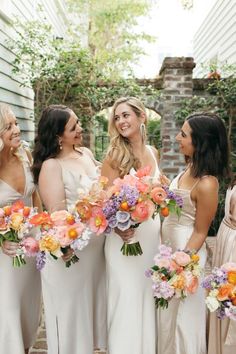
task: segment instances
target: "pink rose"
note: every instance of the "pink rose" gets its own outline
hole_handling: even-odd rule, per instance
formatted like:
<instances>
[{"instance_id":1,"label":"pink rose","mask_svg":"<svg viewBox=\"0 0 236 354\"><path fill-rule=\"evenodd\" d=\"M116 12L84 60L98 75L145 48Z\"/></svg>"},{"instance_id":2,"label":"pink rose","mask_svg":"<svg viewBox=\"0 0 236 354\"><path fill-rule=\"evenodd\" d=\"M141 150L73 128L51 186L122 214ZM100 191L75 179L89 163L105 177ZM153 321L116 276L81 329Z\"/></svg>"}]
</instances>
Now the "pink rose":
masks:
<instances>
[{"instance_id":1,"label":"pink rose","mask_svg":"<svg viewBox=\"0 0 236 354\"><path fill-rule=\"evenodd\" d=\"M199 283L199 282L197 277L192 275L191 271L187 271L186 273L185 271L186 285L186 291L191 294L195 293L198 287Z\"/></svg>"},{"instance_id":2,"label":"pink rose","mask_svg":"<svg viewBox=\"0 0 236 354\"><path fill-rule=\"evenodd\" d=\"M151 194L150 192L151 197L155 203L159 204L159 205L164 202L167 196L167 194L163 188L160 187L156 187L152 189Z\"/></svg>"},{"instance_id":3,"label":"pink rose","mask_svg":"<svg viewBox=\"0 0 236 354\"><path fill-rule=\"evenodd\" d=\"M148 200L147 200L139 202L135 207L135 209L131 214L131 218L135 221L140 223L144 221L145 221L152 216L155 210L155 207L152 201Z\"/></svg>"},{"instance_id":4,"label":"pink rose","mask_svg":"<svg viewBox=\"0 0 236 354\"><path fill-rule=\"evenodd\" d=\"M190 256L186 253L182 251L178 251L173 254L172 259L174 259L177 264L184 267L185 266L191 262L191 260Z\"/></svg>"},{"instance_id":5,"label":"pink rose","mask_svg":"<svg viewBox=\"0 0 236 354\"><path fill-rule=\"evenodd\" d=\"M23 239L21 243L23 247L24 247L26 251L26 255L29 256L34 256L39 250L39 244L37 240L35 238L31 237L25 237L27 238Z\"/></svg>"},{"instance_id":6,"label":"pink rose","mask_svg":"<svg viewBox=\"0 0 236 354\"><path fill-rule=\"evenodd\" d=\"M61 226L66 224L66 219L69 214L66 210L58 210L60 211L56 211L51 214L51 218L53 222L53 224L57 226Z\"/></svg>"}]
</instances>

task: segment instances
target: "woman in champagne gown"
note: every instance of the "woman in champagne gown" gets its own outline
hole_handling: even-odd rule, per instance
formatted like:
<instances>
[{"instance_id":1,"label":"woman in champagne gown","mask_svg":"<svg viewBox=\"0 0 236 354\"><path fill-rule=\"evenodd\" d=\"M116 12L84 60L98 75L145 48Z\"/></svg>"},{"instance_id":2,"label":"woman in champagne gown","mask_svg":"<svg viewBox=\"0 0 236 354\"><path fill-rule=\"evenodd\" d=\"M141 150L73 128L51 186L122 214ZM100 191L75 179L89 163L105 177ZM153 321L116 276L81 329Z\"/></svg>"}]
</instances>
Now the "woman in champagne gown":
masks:
<instances>
[{"instance_id":1,"label":"woman in champagne gown","mask_svg":"<svg viewBox=\"0 0 236 354\"><path fill-rule=\"evenodd\" d=\"M231 187L227 191L225 205L225 216L218 231L213 257L213 267L219 267L224 264L230 262L236 263L236 179ZM208 354L229 354L236 353L236 321L226 318L222 320L218 320L215 312L210 314L209 325L209 333Z\"/></svg>"},{"instance_id":2,"label":"woman in champagne gown","mask_svg":"<svg viewBox=\"0 0 236 354\"><path fill-rule=\"evenodd\" d=\"M66 268L64 260L60 259L56 260L48 258L42 273L42 281L48 349L48 354L92 354L95 348L106 348L106 342L105 260L104 255L104 236L97 236L93 235L87 247L77 254L80 261ZM83 147L75 149L75 146L81 145L82 129L74 112L65 106L53 105L45 109L39 122L34 155L34 174L36 181L38 180L40 194L47 210L52 211L65 209L76 203L78 196L78 188L86 192L98 176L97 165L90 151ZM42 146L45 150L42 154ZM67 261L70 254L66 257Z\"/></svg>"},{"instance_id":3,"label":"woman in champagne gown","mask_svg":"<svg viewBox=\"0 0 236 354\"><path fill-rule=\"evenodd\" d=\"M159 245L160 220L158 215L154 220L152 219L142 223L138 228L124 231L117 230L106 237L105 251L107 275L108 321L108 354L156 354L156 322L154 301L149 281L144 275L145 271L150 267ZM152 166L152 177L158 181L159 171L155 150L150 146L145 145L145 131L146 117L145 108L140 101L135 98L121 98L114 103L109 125L109 130L111 141L106 158L102 167L102 174L108 177L111 185L115 177L123 177L126 173L135 174L135 169L148 165ZM139 241L143 251L143 255L133 256L124 256L120 250L124 241L128 242L133 236Z\"/></svg>"},{"instance_id":4,"label":"woman in champagne gown","mask_svg":"<svg viewBox=\"0 0 236 354\"><path fill-rule=\"evenodd\" d=\"M26 264L19 268L14 268L12 264L12 256L14 256L18 245L12 242L5 241L0 249L0 349L0 353L11 354L15 353L20 354L28 353L28 349L34 344L40 319L41 289L40 273L37 271L35 259L26 257ZM41 205L36 192L30 168L29 154L21 147L20 136L20 131L13 113L10 108L4 104L0 104L0 197L0 208L13 203L18 200L22 200L26 206L38 206L40 211Z\"/></svg>"},{"instance_id":5,"label":"woman in champagne gown","mask_svg":"<svg viewBox=\"0 0 236 354\"><path fill-rule=\"evenodd\" d=\"M193 114L188 117L176 139L179 144L180 152L185 155L188 165L185 171L179 174L172 182L170 187L175 193L183 198L183 206L180 218L171 213L164 221L162 227L162 242L171 246L173 250L197 251L200 258L200 265L204 267L207 255L205 241L209 227L217 209L218 197L218 178L228 174L228 150L226 130L222 121L215 115L204 113L202 114ZM182 300L174 298L170 301L167 309L158 309L158 353L163 354L206 354L206 311L204 290L200 287L195 293Z\"/></svg>"}]
</instances>

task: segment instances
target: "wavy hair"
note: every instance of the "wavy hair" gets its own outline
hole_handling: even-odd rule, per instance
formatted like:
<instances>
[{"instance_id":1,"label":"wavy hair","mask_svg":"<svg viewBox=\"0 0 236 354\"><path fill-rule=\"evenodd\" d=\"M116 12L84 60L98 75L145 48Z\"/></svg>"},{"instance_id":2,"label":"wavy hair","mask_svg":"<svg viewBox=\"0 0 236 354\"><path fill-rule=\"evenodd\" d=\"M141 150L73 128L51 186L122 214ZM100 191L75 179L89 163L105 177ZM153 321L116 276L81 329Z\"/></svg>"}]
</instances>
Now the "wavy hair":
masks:
<instances>
[{"instance_id":1,"label":"wavy hair","mask_svg":"<svg viewBox=\"0 0 236 354\"><path fill-rule=\"evenodd\" d=\"M4 147L4 144L2 139L1 137L3 133L4 133L6 129L6 125L7 117L10 115L14 115L13 111L11 110L10 106L4 103L0 103L0 150L1 152Z\"/></svg>"},{"instance_id":2,"label":"wavy hair","mask_svg":"<svg viewBox=\"0 0 236 354\"><path fill-rule=\"evenodd\" d=\"M72 112L73 111L66 106L62 105L51 105L43 110L41 117L38 124L38 130L37 135L35 139L35 144L34 149L32 154L34 160L32 168L32 172L34 177L34 182L38 183L39 174L42 166L43 162L48 159L57 157L60 151L59 137L63 135L67 122L68 122Z\"/></svg>"},{"instance_id":3,"label":"wavy hair","mask_svg":"<svg viewBox=\"0 0 236 354\"><path fill-rule=\"evenodd\" d=\"M137 116L137 117L141 117L142 114L144 114L146 119L144 124L146 125L147 119L145 107L142 102L138 99L134 97L122 97L115 101L114 105L113 105L109 121L108 131L110 138L110 144L109 144L106 156L109 160L111 167L119 171L119 176L122 177L128 173L133 166L137 170L140 166L140 161L134 155L133 149L131 144L128 138L123 137L118 131L115 125L115 112L117 108L120 104L125 103L130 107Z\"/></svg>"},{"instance_id":4,"label":"wavy hair","mask_svg":"<svg viewBox=\"0 0 236 354\"><path fill-rule=\"evenodd\" d=\"M226 129L223 122L216 114L210 113L193 113L186 119L191 129L192 144L194 148L192 159L191 173L193 177L201 177L205 175L212 175L219 178L227 177L228 178L230 174L229 163L229 149Z\"/></svg>"}]
</instances>

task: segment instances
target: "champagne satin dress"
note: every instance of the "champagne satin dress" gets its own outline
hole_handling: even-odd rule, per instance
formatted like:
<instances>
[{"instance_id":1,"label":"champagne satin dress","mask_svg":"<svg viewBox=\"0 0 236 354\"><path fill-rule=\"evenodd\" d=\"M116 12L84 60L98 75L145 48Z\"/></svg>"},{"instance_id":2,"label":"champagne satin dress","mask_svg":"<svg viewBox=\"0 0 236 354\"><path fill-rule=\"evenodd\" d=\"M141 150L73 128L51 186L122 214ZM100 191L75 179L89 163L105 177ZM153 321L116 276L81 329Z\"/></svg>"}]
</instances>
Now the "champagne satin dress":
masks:
<instances>
[{"instance_id":1,"label":"champagne satin dress","mask_svg":"<svg viewBox=\"0 0 236 354\"><path fill-rule=\"evenodd\" d=\"M236 263L236 192L236 185L232 189L228 189L225 202L225 216L218 231L213 258L213 267L218 267L225 263L230 262ZM236 322L227 318L220 320L217 318L216 313L210 313L209 326L209 333L208 354L231 354L236 353ZM234 210L232 207L234 204Z\"/></svg>"},{"instance_id":2,"label":"champagne satin dress","mask_svg":"<svg viewBox=\"0 0 236 354\"><path fill-rule=\"evenodd\" d=\"M12 267L12 258L4 254L0 249L0 353L5 354L25 354L25 348L29 348L34 344L39 323L41 306L41 286L40 273L36 268L35 258L26 258L26 264L19 268ZM22 200L26 206L32 206L32 195L35 189L27 155L24 149L20 147L19 154L23 165L25 176L25 189L22 195L1 179L0 182L0 207L6 206L11 204L17 200Z\"/></svg>"},{"instance_id":3,"label":"champagne satin dress","mask_svg":"<svg viewBox=\"0 0 236 354\"><path fill-rule=\"evenodd\" d=\"M174 298L170 301L167 309L158 309L158 354L206 354L206 310L204 290L200 286L197 292L183 300ZM191 199L191 192L198 182L193 186L191 190L186 190L178 188L178 183L181 173L171 182L170 189L183 198L183 207L179 220L176 214L170 214L164 221L162 227L162 243L166 244L172 247L173 251L180 249L184 249L192 233L194 226L196 211L195 203ZM207 256L205 242L198 253L200 257L200 264L204 268Z\"/></svg>"}]
</instances>

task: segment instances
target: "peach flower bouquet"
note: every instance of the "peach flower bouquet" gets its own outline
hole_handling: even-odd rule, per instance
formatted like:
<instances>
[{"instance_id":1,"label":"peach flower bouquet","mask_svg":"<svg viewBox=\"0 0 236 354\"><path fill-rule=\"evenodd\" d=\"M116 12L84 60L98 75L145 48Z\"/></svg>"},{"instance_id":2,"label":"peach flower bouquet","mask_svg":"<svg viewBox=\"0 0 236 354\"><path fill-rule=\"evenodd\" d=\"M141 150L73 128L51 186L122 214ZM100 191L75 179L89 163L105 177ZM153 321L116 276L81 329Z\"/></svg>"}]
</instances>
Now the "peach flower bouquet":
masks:
<instances>
[{"instance_id":1,"label":"peach flower bouquet","mask_svg":"<svg viewBox=\"0 0 236 354\"><path fill-rule=\"evenodd\" d=\"M28 221L37 213L37 209L32 207L26 206L22 200L18 200L11 205L7 205L0 209L0 247L4 241L9 241L17 243L19 246L13 259L13 267L19 267L26 264L25 256L26 257L36 256L39 251L39 245L37 240L34 235L33 225Z\"/></svg>"},{"instance_id":2,"label":"peach flower bouquet","mask_svg":"<svg viewBox=\"0 0 236 354\"><path fill-rule=\"evenodd\" d=\"M150 176L151 166L147 166L138 170L135 175L125 175L124 178L118 178L113 181L113 185L108 190L109 197L104 204L102 210L107 222L107 226L105 233L109 234L110 230L118 229L123 231L128 229L131 227L135 228L152 217L159 213L165 217L169 215L169 212L176 212L179 216L182 206L182 198L176 196L173 192L169 190L167 186L163 186L160 182L156 181ZM120 252L127 256L134 256L141 255L143 252L139 242L134 234L133 238L128 242L124 242Z\"/></svg>"},{"instance_id":3,"label":"peach flower bouquet","mask_svg":"<svg viewBox=\"0 0 236 354\"><path fill-rule=\"evenodd\" d=\"M236 320L236 263L231 262L223 264L221 267L215 267L209 275L205 277L202 283L203 287L208 290L208 295L206 298L206 304L211 313L216 311L218 319L221 319L227 317L233 320Z\"/></svg>"},{"instance_id":4,"label":"peach flower bouquet","mask_svg":"<svg viewBox=\"0 0 236 354\"><path fill-rule=\"evenodd\" d=\"M171 247L162 244L159 248L159 253L154 258L154 265L146 271L146 276L152 280L152 286L156 307L167 308L169 302L173 297L183 299L190 295L195 293L199 285L199 280L202 270L199 264L199 256L194 252L177 251L173 252Z\"/></svg>"}]
</instances>

